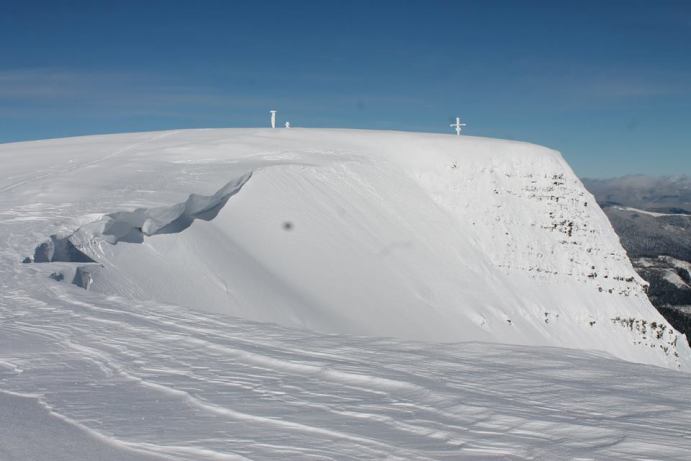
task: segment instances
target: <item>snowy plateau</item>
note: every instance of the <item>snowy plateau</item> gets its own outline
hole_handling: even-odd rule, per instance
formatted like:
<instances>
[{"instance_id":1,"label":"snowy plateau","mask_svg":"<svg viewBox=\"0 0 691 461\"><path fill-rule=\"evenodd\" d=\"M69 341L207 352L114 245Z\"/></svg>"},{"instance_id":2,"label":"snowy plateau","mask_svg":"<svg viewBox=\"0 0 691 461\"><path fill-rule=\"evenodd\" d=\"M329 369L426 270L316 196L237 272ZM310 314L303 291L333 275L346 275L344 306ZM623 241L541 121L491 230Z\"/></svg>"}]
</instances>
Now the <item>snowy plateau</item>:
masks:
<instances>
[{"instance_id":1,"label":"snowy plateau","mask_svg":"<svg viewBox=\"0 0 691 461\"><path fill-rule=\"evenodd\" d=\"M469 459L688 459L691 443L691 352L685 337L673 329L648 301L645 282L637 275L602 210L558 152L531 144L464 136L397 132L292 128L188 130L81 137L0 145L0 460Z\"/></svg>"}]
</instances>

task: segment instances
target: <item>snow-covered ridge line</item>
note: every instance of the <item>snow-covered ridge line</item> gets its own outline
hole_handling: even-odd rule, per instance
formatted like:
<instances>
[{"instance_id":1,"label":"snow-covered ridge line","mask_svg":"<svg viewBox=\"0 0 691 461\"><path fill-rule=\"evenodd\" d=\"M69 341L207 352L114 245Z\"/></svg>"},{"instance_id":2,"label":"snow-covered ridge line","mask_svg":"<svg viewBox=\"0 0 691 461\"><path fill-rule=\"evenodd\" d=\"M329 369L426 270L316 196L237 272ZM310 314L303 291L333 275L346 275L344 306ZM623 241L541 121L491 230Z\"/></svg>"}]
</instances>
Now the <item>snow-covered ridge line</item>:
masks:
<instances>
[{"instance_id":1,"label":"snow-covered ridge line","mask_svg":"<svg viewBox=\"0 0 691 461\"><path fill-rule=\"evenodd\" d=\"M126 211L109 214L102 219L89 225L83 227L77 232L85 232L103 237L108 243L115 244L121 241L132 243L142 243L144 236L178 233L188 228L195 219L209 221L214 219L230 198L239 192L253 174L247 173L228 182L211 196L206 196L192 193L184 202L168 207L150 208L140 208L130 212Z\"/></svg>"},{"instance_id":2,"label":"snow-covered ridge line","mask_svg":"<svg viewBox=\"0 0 691 461\"><path fill-rule=\"evenodd\" d=\"M49 240L39 245L34 252L33 262L67 262L90 263L97 262L79 249L92 245L94 239L101 240L114 245L119 242L142 243L145 236L178 233L188 228L197 219L209 221L216 217L219 212L231 197L239 192L252 175L250 172L228 182L213 195L207 196L192 193L185 201L168 207L140 208L130 211L123 211L107 214L97 220L82 226L66 237L51 235Z\"/></svg>"},{"instance_id":3,"label":"snow-covered ridge line","mask_svg":"<svg viewBox=\"0 0 691 461\"><path fill-rule=\"evenodd\" d=\"M691 355L670 327L661 336L629 326L665 323L647 300L641 280L636 276L607 219L558 152L530 144L480 138L413 133L342 130L284 130L232 129L147 133L0 146L0 159L24 158L27 164L9 164L9 177L23 180L0 198L10 219L2 233L15 236L12 248L34 248L37 235L69 235L67 241L97 263L82 262L79 271L58 261L51 265L25 265L17 271L41 272L45 284L59 270L96 294L159 301L202 310L331 333L384 336L433 341L469 340L605 350L623 359L680 367ZM59 252L72 261L75 251L67 244ZM94 217L94 211L133 210ZM238 179L219 190L229 177Z\"/></svg>"},{"instance_id":4,"label":"snow-covered ridge line","mask_svg":"<svg viewBox=\"0 0 691 461\"><path fill-rule=\"evenodd\" d=\"M51 235L49 239L36 247L33 258L26 257L22 262L27 263L33 262L40 263L62 262L86 264L73 267L62 268L51 273L49 277L55 281L71 280L72 284L88 290L104 266L91 257L98 254L101 242L106 242L115 246L118 242L143 243L145 236L178 233L184 231L197 219L209 221L215 217L231 197L237 193L252 176L252 171L230 181L211 196L190 194L186 200L171 206L150 208L138 208L133 211L124 211L107 214L96 220L84 225L65 237Z\"/></svg>"},{"instance_id":5,"label":"snow-covered ridge line","mask_svg":"<svg viewBox=\"0 0 691 461\"><path fill-rule=\"evenodd\" d=\"M690 348L651 306L606 218L557 151L523 143L430 134L340 130L280 130L240 129L144 133L0 145L0 386L0 449L2 460L113 461L264 459L518 459L689 459L691 417L688 374L658 367L690 369ZM54 235L39 251L46 264L20 263L48 235ZM54 280L71 278L85 290Z\"/></svg>"},{"instance_id":6,"label":"snow-covered ridge line","mask_svg":"<svg viewBox=\"0 0 691 461\"><path fill-rule=\"evenodd\" d=\"M615 205L614 207L620 210L633 212L648 215L654 217L682 216L689 216L689 213L686 212L682 213L667 213L655 212L632 207L619 206Z\"/></svg>"}]
</instances>

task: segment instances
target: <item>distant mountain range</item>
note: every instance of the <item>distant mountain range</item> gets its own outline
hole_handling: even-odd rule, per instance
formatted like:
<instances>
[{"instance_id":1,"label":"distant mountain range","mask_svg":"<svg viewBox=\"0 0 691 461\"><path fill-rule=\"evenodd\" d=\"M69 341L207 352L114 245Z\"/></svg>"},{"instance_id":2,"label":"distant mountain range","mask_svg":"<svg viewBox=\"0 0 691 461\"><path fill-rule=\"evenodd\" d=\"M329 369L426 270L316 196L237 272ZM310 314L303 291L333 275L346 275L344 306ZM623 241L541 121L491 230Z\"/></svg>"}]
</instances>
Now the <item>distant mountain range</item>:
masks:
<instances>
[{"instance_id":1,"label":"distant mountain range","mask_svg":"<svg viewBox=\"0 0 691 461\"><path fill-rule=\"evenodd\" d=\"M583 179L583 183L596 198L602 206L617 205L637 208L650 211L691 214L691 177L684 175L661 177L655 177L640 175L632 175L617 178L605 179Z\"/></svg>"},{"instance_id":2,"label":"distant mountain range","mask_svg":"<svg viewBox=\"0 0 691 461\"><path fill-rule=\"evenodd\" d=\"M608 179L583 179L584 184L594 196L607 215L640 276L650 283L648 292L650 300L676 329L691 336L691 178L685 175L666 177L653 177L637 175Z\"/></svg>"}]
</instances>

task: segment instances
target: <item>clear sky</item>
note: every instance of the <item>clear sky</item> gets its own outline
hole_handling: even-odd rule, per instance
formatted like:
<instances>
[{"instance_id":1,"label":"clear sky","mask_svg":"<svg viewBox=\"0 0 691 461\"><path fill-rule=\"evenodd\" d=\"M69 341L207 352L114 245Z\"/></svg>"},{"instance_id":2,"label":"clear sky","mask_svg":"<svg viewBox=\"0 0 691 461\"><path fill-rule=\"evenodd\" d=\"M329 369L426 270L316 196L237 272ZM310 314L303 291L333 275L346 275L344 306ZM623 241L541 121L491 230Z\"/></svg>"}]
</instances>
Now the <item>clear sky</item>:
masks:
<instances>
[{"instance_id":1,"label":"clear sky","mask_svg":"<svg viewBox=\"0 0 691 461\"><path fill-rule=\"evenodd\" d=\"M691 1L483 1L248 1L62 1L0 0L0 142L100 133L184 128L266 126L270 107L299 127L343 127L450 132L448 125L457 113L468 123L467 134L529 141L559 149L581 176L602 177L630 174L691 174Z\"/></svg>"}]
</instances>

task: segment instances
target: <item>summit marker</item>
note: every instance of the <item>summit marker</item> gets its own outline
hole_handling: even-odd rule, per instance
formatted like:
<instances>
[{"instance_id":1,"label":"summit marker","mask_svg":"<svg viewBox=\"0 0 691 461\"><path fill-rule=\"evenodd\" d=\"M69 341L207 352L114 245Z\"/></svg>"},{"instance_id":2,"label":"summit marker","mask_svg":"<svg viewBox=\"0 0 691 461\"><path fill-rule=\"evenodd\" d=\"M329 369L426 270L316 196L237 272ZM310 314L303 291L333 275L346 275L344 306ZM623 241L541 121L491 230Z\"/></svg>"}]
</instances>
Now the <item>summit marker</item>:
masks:
<instances>
[{"instance_id":1,"label":"summit marker","mask_svg":"<svg viewBox=\"0 0 691 461\"><path fill-rule=\"evenodd\" d=\"M462 129L462 127L465 127L466 125L465 123L461 123L461 121L460 117L456 117L456 122L452 124L450 124L450 127L455 128L455 129L457 136L460 136Z\"/></svg>"}]
</instances>

